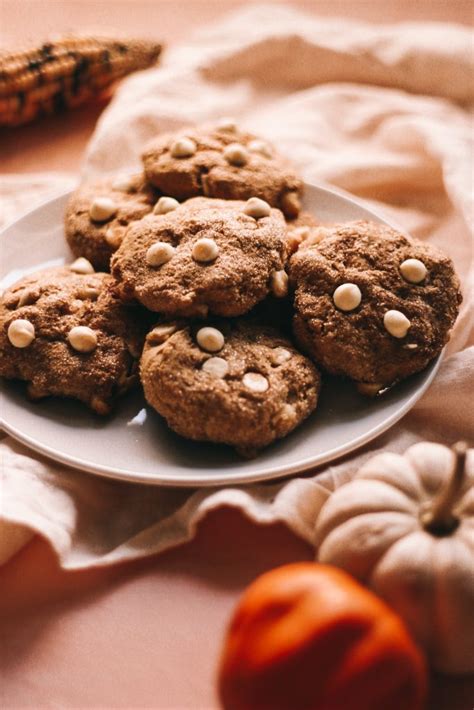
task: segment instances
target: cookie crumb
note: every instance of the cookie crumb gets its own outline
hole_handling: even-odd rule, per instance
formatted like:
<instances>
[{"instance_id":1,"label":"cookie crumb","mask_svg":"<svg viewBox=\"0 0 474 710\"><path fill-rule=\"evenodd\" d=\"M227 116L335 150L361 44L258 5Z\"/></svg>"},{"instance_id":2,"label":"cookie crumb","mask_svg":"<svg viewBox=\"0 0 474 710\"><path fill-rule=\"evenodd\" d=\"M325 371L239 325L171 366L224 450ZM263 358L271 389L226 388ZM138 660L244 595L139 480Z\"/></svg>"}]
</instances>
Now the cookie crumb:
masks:
<instances>
[{"instance_id":1,"label":"cookie crumb","mask_svg":"<svg viewBox=\"0 0 474 710\"><path fill-rule=\"evenodd\" d=\"M271 211L270 205L265 201L259 198L255 197L250 197L247 201L243 209L244 213L256 219L258 219L269 216Z\"/></svg>"},{"instance_id":2,"label":"cookie crumb","mask_svg":"<svg viewBox=\"0 0 474 710\"><path fill-rule=\"evenodd\" d=\"M180 203L174 198L165 196L161 196L157 202L152 212L156 215L161 215L166 214L174 210L178 207Z\"/></svg>"},{"instance_id":3,"label":"cookie crumb","mask_svg":"<svg viewBox=\"0 0 474 710\"><path fill-rule=\"evenodd\" d=\"M185 137L175 140L171 146L170 152L172 157L181 159L193 156L196 152L197 148L196 143L192 139Z\"/></svg>"},{"instance_id":4,"label":"cookie crumb","mask_svg":"<svg viewBox=\"0 0 474 710\"><path fill-rule=\"evenodd\" d=\"M91 274L95 272L93 265L88 260L83 257L78 257L74 262L70 264L70 270L74 272L74 273L86 275L87 274Z\"/></svg>"}]
</instances>

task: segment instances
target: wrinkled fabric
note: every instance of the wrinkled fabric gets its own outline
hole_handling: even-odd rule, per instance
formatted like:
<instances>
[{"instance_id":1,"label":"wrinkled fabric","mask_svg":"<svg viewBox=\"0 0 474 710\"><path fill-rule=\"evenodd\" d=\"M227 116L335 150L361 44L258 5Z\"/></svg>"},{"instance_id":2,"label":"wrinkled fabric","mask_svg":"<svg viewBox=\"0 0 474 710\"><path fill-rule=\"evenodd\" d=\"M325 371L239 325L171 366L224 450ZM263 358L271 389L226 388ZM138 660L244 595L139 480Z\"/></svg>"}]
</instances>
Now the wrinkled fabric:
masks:
<instances>
[{"instance_id":1,"label":"wrinkled fabric","mask_svg":"<svg viewBox=\"0 0 474 710\"><path fill-rule=\"evenodd\" d=\"M156 553L191 539L200 521L210 510L223 505L237 507L257 523L282 522L312 545L317 514L332 490L347 482L364 461L379 451L401 452L417 441L430 440L448 444L462 437L474 442L472 407L474 396L473 278L472 249L473 183L472 169L473 35L470 29L456 25L411 23L383 26L307 16L283 6L250 6L195 36L194 40L168 52L160 66L126 78L99 121L84 158L84 177L136 167L145 142L159 132L223 116L234 115L243 127L267 137L291 159L306 181L353 193L420 238L443 248L453 259L462 281L464 301L440 370L428 392L397 425L358 452L310 474L276 483L202 490L168 489L111 481L74 471L36 456L7 436L1 440L0 563L11 557L36 531L50 541L63 567L71 569L105 565ZM9 177L0 182L0 225L73 184L76 176L54 174Z\"/></svg>"}]
</instances>

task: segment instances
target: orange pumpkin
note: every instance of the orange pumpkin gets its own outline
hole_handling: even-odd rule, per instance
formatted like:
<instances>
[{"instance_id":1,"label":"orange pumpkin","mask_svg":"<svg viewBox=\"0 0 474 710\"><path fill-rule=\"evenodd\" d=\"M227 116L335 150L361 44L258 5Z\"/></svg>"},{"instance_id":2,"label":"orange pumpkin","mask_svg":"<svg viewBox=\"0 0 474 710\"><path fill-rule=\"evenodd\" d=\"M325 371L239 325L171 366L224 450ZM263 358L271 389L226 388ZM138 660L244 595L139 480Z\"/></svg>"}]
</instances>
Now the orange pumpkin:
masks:
<instances>
[{"instance_id":1,"label":"orange pumpkin","mask_svg":"<svg viewBox=\"0 0 474 710\"><path fill-rule=\"evenodd\" d=\"M261 576L245 592L234 615L224 645L219 674L219 690L223 707L228 710L417 710L423 707L426 690L426 670L423 656L409 635L401 619L376 596L343 571L331 566L309 563L297 563L280 567Z\"/></svg>"}]
</instances>

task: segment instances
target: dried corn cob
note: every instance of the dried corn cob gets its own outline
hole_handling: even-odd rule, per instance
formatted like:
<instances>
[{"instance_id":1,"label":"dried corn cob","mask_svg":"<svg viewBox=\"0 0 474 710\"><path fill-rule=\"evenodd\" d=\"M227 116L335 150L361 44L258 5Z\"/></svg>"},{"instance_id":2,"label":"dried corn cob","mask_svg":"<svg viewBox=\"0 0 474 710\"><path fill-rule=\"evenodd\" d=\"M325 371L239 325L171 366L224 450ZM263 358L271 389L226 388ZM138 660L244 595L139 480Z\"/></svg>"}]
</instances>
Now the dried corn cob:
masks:
<instances>
[{"instance_id":1,"label":"dried corn cob","mask_svg":"<svg viewBox=\"0 0 474 710\"><path fill-rule=\"evenodd\" d=\"M133 71L151 66L161 52L161 45L143 40L120 40L99 37L67 36L55 41L44 44L40 47L24 51L0 53L0 126L17 126L31 121L40 116L57 112L77 106L98 93L117 79Z\"/></svg>"}]
</instances>

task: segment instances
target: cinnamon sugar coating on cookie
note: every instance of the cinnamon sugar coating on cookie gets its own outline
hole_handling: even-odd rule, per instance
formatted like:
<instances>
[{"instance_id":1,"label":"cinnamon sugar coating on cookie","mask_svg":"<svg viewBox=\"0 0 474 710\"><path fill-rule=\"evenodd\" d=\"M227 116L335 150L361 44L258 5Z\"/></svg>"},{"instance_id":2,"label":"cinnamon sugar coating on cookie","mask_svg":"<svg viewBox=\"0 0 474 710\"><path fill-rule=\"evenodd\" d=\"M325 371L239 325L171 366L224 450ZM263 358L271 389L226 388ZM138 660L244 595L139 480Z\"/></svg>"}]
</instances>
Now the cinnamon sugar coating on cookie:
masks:
<instances>
[{"instance_id":1,"label":"cinnamon sugar coating on cookie","mask_svg":"<svg viewBox=\"0 0 474 710\"><path fill-rule=\"evenodd\" d=\"M100 414L107 414L117 396L129 389L137 382L137 360L141 353L145 331L142 315L135 309L123 305L114 293L112 276L104 273L76 274L67 267L57 267L35 273L22 279L5 291L0 302L0 375L9 379L27 380L29 397L37 399L51 395L78 399ZM30 323L34 331L34 337L26 347L17 347L11 334L17 321Z\"/></svg>"},{"instance_id":2,"label":"cinnamon sugar coating on cookie","mask_svg":"<svg viewBox=\"0 0 474 710\"><path fill-rule=\"evenodd\" d=\"M272 328L240 319L233 321L212 321L209 325L222 334L224 342L218 353L210 353L199 344L198 333L203 329L201 324L178 324L175 331L165 337L155 337L153 329L148 335L140 366L140 373L147 401L166 419L169 426L180 435L195 440L226 443L247 454L253 452L288 434L316 408L320 385L319 373L311 362L296 350L288 340Z\"/></svg>"},{"instance_id":3,"label":"cinnamon sugar coating on cookie","mask_svg":"<svg viewBox=\"0 0 474 710\"><path fill-rule=\"evenodd\" d=\"M248 311L270 292L272 274L284 268L286 257L286 226L280 210L271 209L268 217L257 219L245 214L245 202L198 197L189 200L167 214L147 217L129 228L121 246L112 259L112 272L117 281L117 291L125 301L136 299L150 310L170 315L191 316L205 316L209 313L225 316L238 316ZM167 248L166 259L154 258L155 252L159 255Z\"/></svg>"},{"instance_id":4,"label":"cinnamon sugar coating on cookie","mask_svg":"<svg viewBox=\"0 0 474 710\"><path fill-rule=\"evenodd\" d=\"M300 249L290 260L290 280L295 293L294 335L302 348L330 373L346 376L360 383L380 385L379 390L423 369L444 348L457 315L462 298L459 288L459 282L450 259L436 248L406 236L386 226L368 222L355 222L332 227L320 244ZM416 285L405 279L399 267L408 259L417 259L426 266L426 277ZM340 300L345 291L347 300Z\"/></svg>"},{"instance_id":5,"label":"cinnamon sugar coating on cookie","mask_svg":"<svg viewBox=\"0 0 474 710\"><path fill-rule=\"evenodd\" d=\"M111 256L119 246L127 228L132 222L140 219L151 212L159 194L153 187L147 184L143 174L133 174L135 175L106 178L83 183L70 197L65 214L65 231L67 240L74 255L85 257L99 270L108 270Z\"/></svg>"},{"instance_id":6,"label":"cinnamon sugar coating on cookie","mask_svg":"<svg viewBox=\"0 0 474 710\"><path fill-rule=\"evenodd\" d=\"M230 131L210 126L199 126L160 136L152 141L142 154L147 179L165 194L181 200L200 195L233 200L244 200L255 196L263 199L273 206L280 207L288 217L296 217L299 211L299 194L302 190L302 182L283 158L266 142L256 141L255 136L237 129ZM185 139L191 142L195 149L180 157L175 149ZM257 142L265 145L268 150L256 150Z\"/></svg>"}]
</instances>

